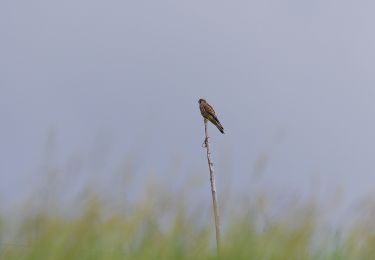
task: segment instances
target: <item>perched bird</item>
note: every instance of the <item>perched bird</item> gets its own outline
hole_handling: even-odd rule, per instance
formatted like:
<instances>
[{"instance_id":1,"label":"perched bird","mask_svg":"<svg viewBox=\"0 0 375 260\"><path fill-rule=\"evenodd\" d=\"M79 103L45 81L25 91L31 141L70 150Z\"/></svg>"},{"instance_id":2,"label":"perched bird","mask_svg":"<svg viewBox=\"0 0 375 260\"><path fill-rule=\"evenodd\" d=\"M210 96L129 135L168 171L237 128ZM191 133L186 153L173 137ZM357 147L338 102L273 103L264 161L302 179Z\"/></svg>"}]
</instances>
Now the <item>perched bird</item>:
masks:
<instances>
[{"instance_id":1,"label":"perched bird","mask_svg":"<svg viewBox=\"0 0 375 260\"><path fill-rule=\"evenodd\" d=\"M199 106L202 116L207 120L208 120L215 125L222 134L224 134L224 129L217 117L216 118L215 112L211 105L209 105L205 99L199 99L198 104L199 102Z\"/></svg>"}]
</instances>

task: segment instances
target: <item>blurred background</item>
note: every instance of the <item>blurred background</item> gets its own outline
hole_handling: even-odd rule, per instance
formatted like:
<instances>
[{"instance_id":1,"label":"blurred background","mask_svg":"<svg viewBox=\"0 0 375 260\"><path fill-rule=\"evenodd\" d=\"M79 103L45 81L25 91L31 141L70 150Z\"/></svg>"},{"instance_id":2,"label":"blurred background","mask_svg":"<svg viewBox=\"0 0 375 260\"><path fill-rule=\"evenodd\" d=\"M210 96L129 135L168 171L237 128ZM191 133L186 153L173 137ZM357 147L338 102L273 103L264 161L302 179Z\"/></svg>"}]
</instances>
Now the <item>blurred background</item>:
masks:
<instances>
[{"instance_id":1,"label":"blurred background","mask_svg":"<svg viewBox=\"0 0 375 260\"><path fill-rule=\"evenodd\" d=\"M248 206L255 205L264 211L264 223L286 213L287 208L314 201L318 208L317 214L322 222L331 227L344 226L358 217L359 208L371 198L375 189L375 123L372 115L375 108L375 35L373 31L375 3L367 1L229 1L88 1L6 0L0 2L0 156L0 211L13 217L22 208L32 212L46 206L64 216L73 216L78 209L77 199L92 191L105 201L106 213L128 205L137 205L153 192L170 200L184 199L188 213L199 208L203 215L198 222L211 224L211 203L207 162L202 144L204 136L204 128L197 101L203 97L214 107L226 131L223 136L210 124L210 131L219 197L224 223Z\"/></svg>"}]
</instances>

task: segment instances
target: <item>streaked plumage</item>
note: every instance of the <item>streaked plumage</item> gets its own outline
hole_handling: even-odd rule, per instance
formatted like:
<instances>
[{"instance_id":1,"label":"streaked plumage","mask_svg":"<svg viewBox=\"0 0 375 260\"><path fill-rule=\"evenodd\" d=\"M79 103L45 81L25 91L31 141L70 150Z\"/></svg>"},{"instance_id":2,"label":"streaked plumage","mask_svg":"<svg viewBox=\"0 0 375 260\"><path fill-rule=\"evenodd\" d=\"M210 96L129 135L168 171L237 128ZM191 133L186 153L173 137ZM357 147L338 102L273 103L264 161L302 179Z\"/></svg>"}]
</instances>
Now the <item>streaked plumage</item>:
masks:
<instances>
[{"instance_id":1,"label":"streaked plumage","mask_svg":"<svg viewBox=\"0 0 375 260\"><path fill-rule=\"evenodd\" d=\"M224 129L220 122L216 116L215 112L211 105L209 105L205 99L199 99L199 102L198 100L200 110L203 117L208 120L216 126L220 132L224 134Z\"/></svg>"}]
</instances>

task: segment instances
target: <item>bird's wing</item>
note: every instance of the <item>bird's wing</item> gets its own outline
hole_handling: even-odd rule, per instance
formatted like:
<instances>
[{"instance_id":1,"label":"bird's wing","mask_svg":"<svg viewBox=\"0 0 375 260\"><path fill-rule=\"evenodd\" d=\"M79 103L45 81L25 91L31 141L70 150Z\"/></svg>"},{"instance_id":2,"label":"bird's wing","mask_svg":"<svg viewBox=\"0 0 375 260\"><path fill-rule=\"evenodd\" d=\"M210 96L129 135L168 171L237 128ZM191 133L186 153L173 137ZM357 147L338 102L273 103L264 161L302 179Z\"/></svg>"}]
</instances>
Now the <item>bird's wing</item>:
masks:
<instances>
[{"instance_id":1,"label":"bird's wing","mask_svg":"<svg viewBox=\"0 0 375 260\"><path fill-rule=\"evenodd\" d=\"M207 113L214 117L216 117L215 114L215 112L211 105L210 105L207 103L203 104L205 105L204 108Z\"/></svg>"}]
</instances>

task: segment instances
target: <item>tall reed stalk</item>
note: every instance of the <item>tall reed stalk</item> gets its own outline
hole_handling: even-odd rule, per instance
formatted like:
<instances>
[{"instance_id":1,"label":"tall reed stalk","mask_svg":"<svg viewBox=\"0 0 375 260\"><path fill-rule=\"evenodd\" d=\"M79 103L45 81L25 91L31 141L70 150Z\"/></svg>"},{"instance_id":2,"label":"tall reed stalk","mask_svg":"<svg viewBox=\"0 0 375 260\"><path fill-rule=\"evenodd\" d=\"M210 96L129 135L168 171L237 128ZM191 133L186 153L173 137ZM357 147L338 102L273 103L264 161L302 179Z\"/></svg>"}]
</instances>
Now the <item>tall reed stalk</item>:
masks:
<instances>
[{"instance_id":1,"label":"tall reed stalk","mask_svg":"<svg viewBox=\"0 0 375 260\"><path fill-rule=\"evenodd\" d=\"M211 153L209 139L207 121L207 119L204 119L205 131L205 136L204 147L206 148L207 152L207 158L209 169L211 188L212 198L214 217L215 226L216 238L217 251L219 255L220 249L221 238L220 227L220 222L219 211L218 207L216 191L215 176L214 172L213 163L211 159Z\"/></svg>"}]
</instances>

